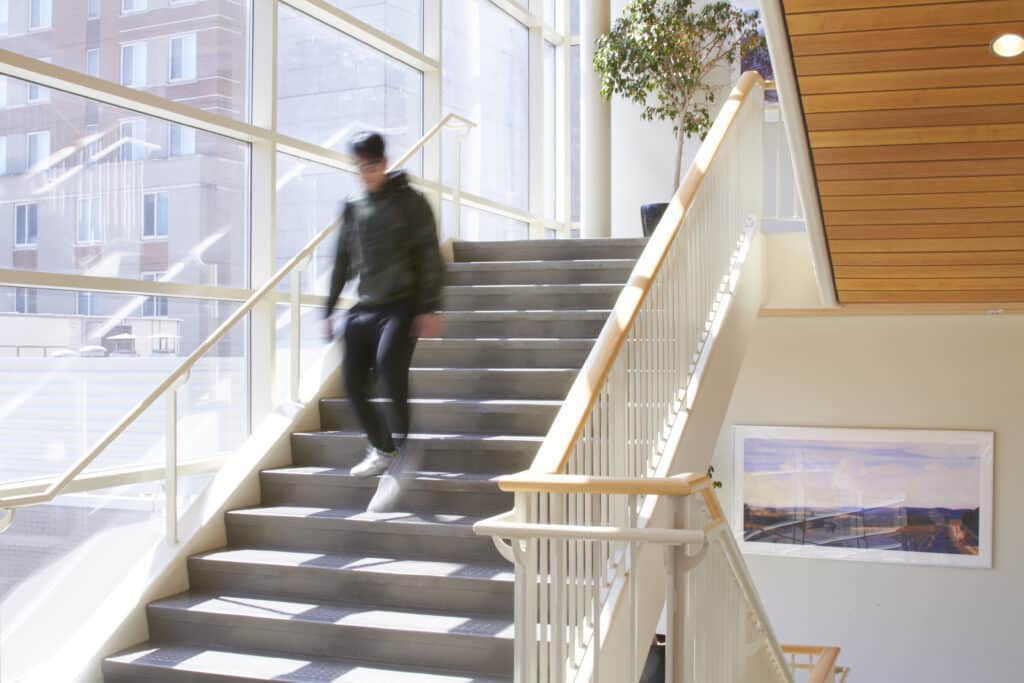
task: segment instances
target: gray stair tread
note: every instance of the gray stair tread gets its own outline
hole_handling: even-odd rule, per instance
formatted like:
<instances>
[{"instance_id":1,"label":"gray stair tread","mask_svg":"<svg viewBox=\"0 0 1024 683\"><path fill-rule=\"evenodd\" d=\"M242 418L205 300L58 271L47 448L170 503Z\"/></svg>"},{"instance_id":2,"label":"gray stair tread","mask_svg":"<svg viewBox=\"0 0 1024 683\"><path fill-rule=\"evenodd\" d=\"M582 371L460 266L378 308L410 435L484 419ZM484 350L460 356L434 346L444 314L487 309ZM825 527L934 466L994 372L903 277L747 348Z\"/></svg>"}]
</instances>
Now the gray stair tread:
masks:
<instances>
[{"instance_id":1,"label":"gray stair tread","mask_svg":"<svg viewBox=\"0 0 1024 683\"><path fill-rule=\"evenodd\" d=\"M481 373L507 374L512 373L528 373L532 375L553 375L561 373L569 373L576 374L580 372L580 368L442 368L431 368L420 366L422 367L410 369L415 373L442 373L448 375L453 373L467 375L478 375Z\"/></svg>"},{"instance_id":2,"label":"gray stair tread","mask_svg":"<svg viewBox=\"0 0 1024 683\"><path fill-rule=\"evenodd\" d=\"M644 237L619 237L611 238L599 237L597 238L578 238L551 240L547 239L523 240L494 240L486 241L468 240L455 242L456 246L484 247L489 248L524 246L528 245L542 248L567 245L577 249L611 244L616 245L641 246L645 245L648 238Z\"/></svg>"},{"instance_id":3,"label":"gray stair tread","mask_svg":"<svg viewBox=\"0 0 1024 683\"><path fill-rule=\"evenodd\" d=\"M327 571L443 578L475 579L510 583L514 581L514 571L511 565L482 562L460 562L437 560L377 556L364 554L330 554L254 548L223 549L191 557L194 562L228 565L260 565L279 569L298 568L309 568Z\"/></svg>"},{"instance_id":4,"label":"gray stair tread","mask_svg":"<svg viewBox=\"0 0 1024 683\"><path fill-rule=\"evenodd\" d=\"M445 635L450 634L488 638L514 639L514 624L511 620L487 616L429 610L404 610L386 607L338 602L334 603L294 599L285 600L266 597L239 596L207 593L186 592L151 603L150 609L172 619L176 618L182 620L205 617L246 617L270 622L324 624L357 628Z\"/></svg>"},{"instance_id":5,"label":"gray stair tread","mask_svg":"<svg viewBox=\"0 0 1024 683\"><path fill-rule=\"evenodd\" d=\"M431 433L416 432L408 434L406 441L426 441L449 442L467 444L476 442L481 444L494 443L514 443L536 445L540 445L545 437L541 436L515 435L465 434ZM325 430L313 432L294 432L294 436L301 437L311 437L334 436L340 438L366 440L365 434L357 431L335 430Z\"/></svg>"},{"instance_id":6,"label":"gray stair tread","mask_svg":"<svg viewBox=\"0 0 1024 683\"><path fill-rule=\"evenodd\" d=\"M428 345L472 346L489 345L506 348L541 349L548 348L590 348L595 342L597 338L568 338L560 337L556 338L548 337L518 338L478 338L438 337L436 338L422 338L417 341L417 347Z\"/></svg>"},{"instance_id":7,"label":"gray stair tread","mask_svg":"<svg viewBox=\"0 0 1024 683\"><path fill-rule=\"evenodd\" d=\"M452 514L428 514L404 512L387 512L375 513L360 509L314 507L288 505L249 508L229 511L227 515L233 519L259 520L272 519L296 520L328 527L336 526L349 528L372 527L375 532L386 533L408 533L413 531L420 535L434 535L475 537L471 527L480 517Z\"/></svg>"},{"instance_id":8,"label":"gray stair tread","mask_svg":"<svg viewBox=\"0 0 1024 683\"><path fill-rule=\"evenodd\" d=\"M529 269L546 270L552 268L566 268L575 269L598 268L631 265L636 262L636 258L596 258L592 259L530 259L503 261L464 261L447 264L446 267L455 270L482 270L491 271L505 267L517 269Z\"/></svg>"},{"instance_id":9,"label":"gray stair tread","mask_svg":"<svg viewBox=\"0 0 1024 683\"><path fill-rule=\"evenodd\" d=\"M394 668L378 663L366 663L352 660L313 659L291 655L277 655L266 652L252 652L149 643L145 643L106 659L111 663L149 668L220 676L241 681L272 681L286 683L512 683L510 678L455 672L433 672L421 669Z\"/></svg>"},{"instance_id":10,"label":"gray stair tread","mask_svg":"<svg viewBox=\"0 0 1024 683\"><path fill-rule=\"evenodd\" d=\"M584 291L617 291L622 290L624 284L614 283L577 283L569 284L560 283L556 284L480 284L458 285L446 285L444 289L450 293L459 294L470 292L475 293L516 293L520 292L541 293L578 293Z\"/></svg>"},{"instance_id":11,"label":"gray stair tread","mask_svg":"<svg viewBox=\"0 0 1024 683\"><path fill-rule=\"evenodd\" d=\"M445 398L409 398L409 406L425 405L476 406L506 406L518 408L543 407L547 408L560 406L563 402L559 400L535 399L467 399ZM349 403L347 398L327 398L320 401L326 403ZM389 403L390 399L378 398L371 398L371 403Z\"/></svg>"},{"instance_id":12,"label":"gray stair tread","mask_svg":"<svg viewBox=\"0 0 1024 683\"><path fill-rule=\"evenodd\" d=\"M477 311L458 310L444 311L442 315L446 319L468 321L482 321L514 319L519 320L605 320L611 313L611 309L599 309L538 310L520 311L491 310Z\"/></svg>"},{"instance_id":13,"label":"gray stair tread","mask_svg":"<svg viewBox=\"0 0 1024 683\"><path fill-rule=\"evenodd\" d=\"M496 478L501 475L497 473L464 473L417 471L414 477L410 478L406 486L411 489L424 489L444 491L496 491ZM295 466L291 467L264 470L261 474L266 477L302 482L316 480L362 488L377 488L379 477L360 478L351 476L348 469L310 466Z\"/></svg>"}]
</instances>

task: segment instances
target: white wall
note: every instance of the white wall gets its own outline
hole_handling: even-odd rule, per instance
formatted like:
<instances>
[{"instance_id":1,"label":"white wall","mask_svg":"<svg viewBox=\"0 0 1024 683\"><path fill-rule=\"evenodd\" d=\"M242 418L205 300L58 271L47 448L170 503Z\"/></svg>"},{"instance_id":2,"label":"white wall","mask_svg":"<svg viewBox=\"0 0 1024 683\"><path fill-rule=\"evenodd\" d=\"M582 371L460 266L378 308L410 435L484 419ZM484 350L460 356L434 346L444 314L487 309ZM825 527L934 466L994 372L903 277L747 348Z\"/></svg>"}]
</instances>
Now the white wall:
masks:
<instances>
[{"instance_id":1,"label":"white wall","mask_svg":"<svg viewBox=\"0 0 1024 683\"><path fill-rule=\"evenodd\" d=\"M853 667L852 681L913 683L1020 681L1024 670L1024 649L1018 644L1020 614L1024 614L1024 543L1024 496L1018 491L1024 479L1024 316L762 317L755 328L715 454L717 474L725 486L719 493L726 502L733 487L731 425L824 426L988 430L996 432L994 515L994 568L986 571L750 556L748 564L781 641L842 646L842 662Z\"/></svg>"},{"instance_id":2,"label":"white wall","mask_svg":"<svg viewBox=\"0 0 1024 683\"><path fill-rule=\"evenodd\" d=\"M641 119L641 107L616 96L612 101L611 138L612 237L637 237L642 235L640 219L640 206L646 203L669 202L675 190L673 186L676 143L671 122L645 121ZM683 176L696 154L701 142L696 138L687 141L682 164ZM611 0L611 17L613 24L627 4L627 0ZM735 79L722 74L720 79L724 84L724 95ZM717 105L725 100L720 96L711 117L717 112Z\"/></svg>"}]
</instances>

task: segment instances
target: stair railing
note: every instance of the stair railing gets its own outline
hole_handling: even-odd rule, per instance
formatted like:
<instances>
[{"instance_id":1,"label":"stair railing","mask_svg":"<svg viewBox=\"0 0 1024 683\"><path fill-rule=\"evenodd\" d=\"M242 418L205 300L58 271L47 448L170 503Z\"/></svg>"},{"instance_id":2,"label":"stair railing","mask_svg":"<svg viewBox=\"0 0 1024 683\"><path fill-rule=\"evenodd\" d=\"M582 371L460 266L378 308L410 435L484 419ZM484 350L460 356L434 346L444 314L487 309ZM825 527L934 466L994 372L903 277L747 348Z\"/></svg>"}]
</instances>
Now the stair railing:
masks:
<instances>
[{"instance_id":1,"label":"stair railing","mask_svg":"<svg viewBox=\"0 0 1024 683\"><path fill-rule=\"evenodd\" d=\"M778 643L708 476L689 474L666 478L622 478L522 473L499 480L500 489L514 493L517 511L549 505L545 523L518 522L514 511L477 523L477 532L511 540L510 545L500 544L499 549L524 569L521 581L517 569L516 588L515 680L547 683L619 681L602 673L600 653L610 635L601 615L615 580L630 577L626 606L628 617L627 671L638 672L643 666L648 644L638 641L639 585L647 587L637 555L641 544L666 545L666 669L665 680L675 683L794 683L791 670ZM636 510L642 496L667 496L673 503L674 528L641 528L626 514L626 525L600 525L603 504L620 499L625 510ZM562 510L580 509L587 524L561 524ZM517 618L522 614L537 615L535 620Z\"/></svg>"},{"instance_id":2,"label":"stair railing","mask_svg":"<svg viewBox=\"0 0 1024 683\"><path fill-rule=\"evenodd\" d=\"M318 233L240 306L183 361L125 415L86 453L67 469L61 477L48 484L43 490L0 497L0 534L13 524L15 511L20 508L50 502L71 487L78 477L148 409L162 398L166 401L165 426L165 464L163 474L165 485L165 525L167 541L178 543L178 517L177 486L179 474L178 431L178 393L188 381L193 367L260 303L274 295L276 288L286 277L290 277L290 399L298 402L301 373L301 333L302 273L316 250L340 224L340 216ZM464 131L477 124L451 112L444 117L389 167L389 171L399 168L428 142L446 128ZM457 217L460 213L461 173L458 169L453 196ZM457 145L461 146L462 135L458 135ZM130 478L131 483L139 481L138 476ZM107 480L105 485L115 485Z\"/></svg>"},{"instance_id":3,"label":"stair railing","mask_svg":"<svg viewBox=\"0 0 1024 683\"><path fill-rule=\"evenodd\" d=\"M563 475L641 479L664 474L678 444L677 423L692 406L707 363L706 347L715 334L716 314L733 293L761 211L762 173L763 79L755 71L743 74L723 106L682 183L637 262L531 466L522 476ZM504 549L516 562L517 612L517 630L526 635L538 629L538 650L521 652L523 659L517 658L517 682L587 680L578 667L588 647L602 647L604 640L562 642L562 627L545 620L566 618L597 631L600 612L613 609L627 568L630 544L619 541L603 543L599 555L568 561L549 572L552 557L565 557L556 540L519 545L515 554ZM530 496L518 496L512 513L477 524L478 533L489 534L494 521L546 526L638 528L641 499L633 501L596 492L573 503L562 494L539 489ZM592 586L598 606L582 613L579 601L564 605L563 579L569 585ZM746 577L725 539L719 554L736 564L729 577ZM561 577L544 582L533 579L538 575ZM494 542L503 550L499 533Z\"/></svg>"},{"instance_id":4,"label":"stair railing","mask_svg":"<svg viewBox=\"0 0 1024 683\"><path fill-rule=\"evenodd\" d=\"M837 666L837 661L841 648L835 647L800 645L781 645L782 652L788 659L790 667L793 671L807 671L806 683L846 683L850 671L848 667Z\"/></svg>"}]
</instances>

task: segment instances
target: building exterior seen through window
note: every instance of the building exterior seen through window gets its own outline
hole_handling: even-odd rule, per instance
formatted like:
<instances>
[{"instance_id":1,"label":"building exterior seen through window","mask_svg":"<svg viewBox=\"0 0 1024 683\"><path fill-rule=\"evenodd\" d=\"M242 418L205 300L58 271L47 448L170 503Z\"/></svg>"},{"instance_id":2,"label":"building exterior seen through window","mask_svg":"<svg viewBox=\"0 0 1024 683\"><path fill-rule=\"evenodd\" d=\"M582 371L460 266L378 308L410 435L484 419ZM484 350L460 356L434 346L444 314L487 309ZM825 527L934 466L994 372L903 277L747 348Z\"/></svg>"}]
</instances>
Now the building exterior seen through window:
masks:
<instances>
[{"instance_id":1,"label":"building exterior seen through window","mask_svg":"<svg viewBox=\"0 0 1024 683\"><path fill-rule=\"evenodd\" d=\"M464 192L484 201L462 207L462 237L477 240L569 237L577 183L561 182L578 147L578 107L572 102L579 85L573 69L565 0L544 0L538 14L547 27L533 43L529 24L490 0L444 0L442 15L428 18L423 0L325 0L325 4L371 26L395 44L372 46L283 2L274 2L278 45L253 45L253 2L206 0L0 0L0 48L30 61L24 78L0 77L0 364L17 405L0 425L0 441L18 450L16 463L0 452L0 482L55 475L80 456L227 318L270 267L279 267L335 219L343 198L359 184L351 172L274 149L275 174L258 176L250 143L197 127L179 112L194 111L254 126L253 59L272 50L277 55L275 100L277 133L336 154L356 131L371 128L383 131L394 159L436 123L436 112L459 114L479 124L465 139L460 163ZM253 326L248 319L209 352L182 393L182 437L202 438L204 457L229 452L247 435ZM161 462L162 435L159 411L144 417L137 436L111 447L103 467ZM437 167L418 154L406 166L411 173L451 185L455 177L455 135L446 131L437 145ZM325 294L333 244L324 244L302 276L305 294ZM303 305L302 354L322 351L316 305ZM290 327L286 306L273 320L278 370L286 370ZM531 202L531 141L541 138L544 201ZM435 72L404 55L433 48L424 26L439 26L442 39ZM85 88L59 88L38 74L48 63L59 74L82 74ZM272 233L265 216L254 216L254 196L277 193ZM272 243L273 264L252 265L263 239ZM95 79L128 95L116 99L92 87ZM0 543L0 565L25 556ZM437 209L450 226L452 206L446 198ZM41 434L38 425L60 413L59 424ZM542 98L543 114L533 119L531 101ZM110 373L117 371L118 392L110 392ZM530 70L534 49L544 68ZM11 585L0 576L0 600ZM36 278L37 286L23 286L26 273ZM132 98L145 98L147 107L131 106ZM556 187L570 187L569 197L559 197Z\"/></svg>"}]
</instances>

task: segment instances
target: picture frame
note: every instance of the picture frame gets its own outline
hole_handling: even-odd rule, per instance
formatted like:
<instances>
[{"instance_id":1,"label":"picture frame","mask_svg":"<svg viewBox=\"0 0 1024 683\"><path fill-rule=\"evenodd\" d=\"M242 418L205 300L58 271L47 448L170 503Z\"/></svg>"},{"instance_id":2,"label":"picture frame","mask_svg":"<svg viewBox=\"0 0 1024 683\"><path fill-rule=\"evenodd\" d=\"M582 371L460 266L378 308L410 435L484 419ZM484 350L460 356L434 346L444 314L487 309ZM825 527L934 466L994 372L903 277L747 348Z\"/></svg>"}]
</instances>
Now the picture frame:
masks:
<instances>
[{"instance_id":1,"label":"picture frame","mask_svg":"<svg viewBox=\"0 0 1024 683\"><path fill-rule=\"evenodd\" d=\"M974 568L992 568L992 544L994 433L989 431L739 426L733 428L736 490L733 530L744 554Z\"/></svg>"}]
</instances>

